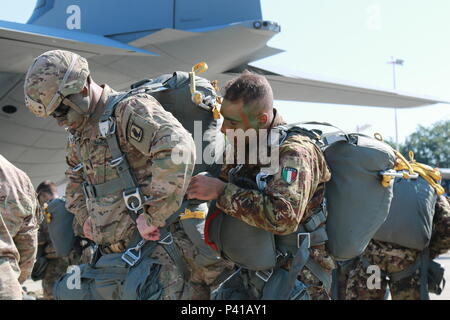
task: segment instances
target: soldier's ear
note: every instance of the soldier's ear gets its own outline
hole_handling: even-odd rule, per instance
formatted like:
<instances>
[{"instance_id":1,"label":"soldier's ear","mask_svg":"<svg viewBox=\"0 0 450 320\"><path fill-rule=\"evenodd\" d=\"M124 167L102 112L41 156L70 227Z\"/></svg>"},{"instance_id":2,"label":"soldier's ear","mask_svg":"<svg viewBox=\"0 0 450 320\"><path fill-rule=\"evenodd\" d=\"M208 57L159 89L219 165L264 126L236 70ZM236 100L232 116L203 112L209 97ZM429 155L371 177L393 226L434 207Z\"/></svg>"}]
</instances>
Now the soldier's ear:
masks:
<instances>
[{"instance_id":1,"label":"soldier's ear","mask_svg":"<svg viewBox=\"0 0 450 320\"><path fill-rule=\"evenodd\" d=\"M84 97L88 96L91 83L91 79L90 75L89 75L86 80L86 82L81 92L82 96Z\"/></svg>"},{"instance_id":2,"label":"soldier's ear","mask_svg":"<svg viewBox=\"0 0 450 320\"><path fill-rule=\"evenodd\" d=\"M263 113L261 114L257 117L258 121L258 124L261 129L261 127L264 128L267 124L268 126L269 115L267 113Z\"/></svg>"},{"instance_id":3,"label":"soldier's ear","mask_svg":"<svg viewBox=\"0 0 450 320\"><path fill-rule=\"evenodd\" d=\"M86 86L84 86L81 92L82 96L85 97L87 96L89 91L88 92L88 87ZM89 85L88 83L87 85Z\"/></svg>"}]
</instances>

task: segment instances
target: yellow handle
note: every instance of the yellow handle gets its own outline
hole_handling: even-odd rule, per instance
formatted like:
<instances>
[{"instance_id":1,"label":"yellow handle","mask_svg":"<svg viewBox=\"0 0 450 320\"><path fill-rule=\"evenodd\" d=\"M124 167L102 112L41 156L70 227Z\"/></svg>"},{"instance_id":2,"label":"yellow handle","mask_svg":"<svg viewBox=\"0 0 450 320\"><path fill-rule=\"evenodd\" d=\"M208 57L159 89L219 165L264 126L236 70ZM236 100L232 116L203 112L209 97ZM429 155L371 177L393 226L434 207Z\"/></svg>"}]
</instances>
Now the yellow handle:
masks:
<instances>
[{"instance_id":1,"label":"yellow handle","mask_svg":"<svg viewBox=\"0 0 450 320\"><path fill-rule=\"evenodd\" d=\"M44 213L43 211L44 216L46 219L47 224L50 224L52 219L52 215L49 211L48 213L48 204L46 203L45 202L43 206L44 210Z\"/></svg>"},{"instance_id":2,"label":"yellow handle","mask_svg":"<svg viewBox=\"0 0 450 320\"><path fill-rule=\"evenodd\" d=\"M193 73L198 74L202 73L208 70L208 64L207 66L206 62L200 62L193 66L192 71Z\"/></svg>"},{"instance_id":3,"label":"yellow handle","mask_svg":"<svg viewBox=\"0 0 450 320\"><path fill-rule=\"evenodd\" d=\"M213 112L213 118L216 120L220 119L221 114L220 113L219 109L218 109L217 105L214 105L212 112Z\"/></svg>"},{"instance_id":4,"label":"yellow handle","mask_svg":"<svg viewBox=\"0 0 450 320\"><path fill-rule=\"evenodd\" d=\"M181 214L180 216L180 220L190 219L194 218L201 219L205 219L206 217L206 213L202 211L192 211L188 209L186 209L184 214Z\"/></svg>"}]
</instances>

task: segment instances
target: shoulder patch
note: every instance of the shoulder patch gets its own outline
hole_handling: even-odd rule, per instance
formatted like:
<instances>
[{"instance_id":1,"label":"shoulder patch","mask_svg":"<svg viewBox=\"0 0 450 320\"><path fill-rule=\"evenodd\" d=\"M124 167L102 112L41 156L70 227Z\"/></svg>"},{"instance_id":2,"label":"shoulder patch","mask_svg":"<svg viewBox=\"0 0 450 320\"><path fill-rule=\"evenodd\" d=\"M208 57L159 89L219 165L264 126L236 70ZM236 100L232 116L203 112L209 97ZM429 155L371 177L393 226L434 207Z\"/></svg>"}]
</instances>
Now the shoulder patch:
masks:
<instances>
[{"instance_id":1,"label":"shoulder patch","mask_svg":"<svg viewBox=\"0 0 450 320\"><path fill-rule=\"evenodd\" d=\"M290 184L296 180L298 174L298 170L294 168L290 167L284 167L282 171L282 176L283 180Z\"/></svg>"},{"instance_id":2,"label":"shoulder patch","mask_svg":"<svg viewBox=\"0 0 450 320\"><path fill-rule=\"evenodd\" d=\"M143 129L134 123L131 125L130 132L130 137L138 142L142 142L141 141L143 137Z\"/></svg>"}]
</instances>

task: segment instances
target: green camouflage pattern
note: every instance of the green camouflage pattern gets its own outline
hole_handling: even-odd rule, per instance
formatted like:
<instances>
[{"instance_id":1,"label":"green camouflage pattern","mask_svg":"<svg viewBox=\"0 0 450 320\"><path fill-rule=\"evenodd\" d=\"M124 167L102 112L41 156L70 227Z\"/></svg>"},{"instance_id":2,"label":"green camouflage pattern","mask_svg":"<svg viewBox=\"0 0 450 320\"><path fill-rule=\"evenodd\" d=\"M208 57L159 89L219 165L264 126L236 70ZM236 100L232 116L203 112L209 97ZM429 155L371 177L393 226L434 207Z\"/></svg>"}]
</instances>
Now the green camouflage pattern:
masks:
<instances>
[{"instance_id":1,"label":"green camouflage pattern","mask_svg":"<svg viewBox=\"0 0 450 320\"><path fill-rule=\"evenodd\" d=\"M448 196L439 196L437 200L435 207L435 214L433 218L433 225L432 234L429 247L430 249L430 257L434 259L440 255L445 253L450 250L450 201Z\"/></svg>"},{"instance_id":2,"label":"green camouflage pattern","mask_svg":"<svg viewBox=\"0 0 450 320\"><path fill-rule=\"evenodd\" d=\"M312 214L313 210L320 206L324 197L324 185L332 176L322 153L312 140L302 135L294 135L287 138L279 149L279 170L267 183L264 193L254 189L244 188L228 182L223 192L218 199L217 207L227 214L239 219L252 226L263 229L278 235L287 235L297 230L299 225L306 221ZM311 284L309 290L313 299L329 299L328 294L318 279L305 268L300 275L300 279L306 284ZM335 267L333 260L328 254L324 244L310 249L311 258L317 262L327 271L331 274L331 270ZM261 165L244 165L238 175L255 182L256 175L260 172ZM297 177L290 183L283 178L282 168L292 168L297 170ZM223 165L221 175L221 180L228 181L228 172L236 165ZM273 123L274 127L285 123L278 113Z\"/></svg>"},{"instance_id":3,"label":"green camouflage pattern","mask_svg":"<svg viewBox=\"0 0 450 320\"><path fill-rule=\"evenodd\" d=\"M80 92L85 84L86 80L90 73L87 60L78 55L69 51L59 50L53 50L44 53L37 57L29 68L26 75L24 83L25 104L31 112L40 117L48 117L58 107L62 100L62 96L58 96L51 106L49 104L58 90L63 97ZM60 87L66 73L71 65L73 58L76 59L72 70L69 74L64 84Z\"/></svg>"},{"instance_id":4,"label":"green camouflage pattern","mask_svg":"<svg viewBox=\"0 0 450 320\"><path fill-rule=\"evenodd\" d=\"M420 250L406 248L395 244L373 240L371 240L368 245L362 256L367 259L370 265L377 265L380 269L381 273L380 278L380 289L375 288L369 289L367 283L372 273L367 273L367 266L359 259L348 273L348 277L345 284L345 300L380 300L384 299L388 282L385 273L394 273L404 270L414 264L420 255ZM420 299L419 284L419 271L417 270L415 274L396 282L389 282L390 293L393 300L416 300Z\"/></svg>"},{"instance_id":5,"label":"green camouflage pattern","mask_svg":"<svg viewBox=\"0 0 450 320\"><path fill-rule=\"evenodd\" d=\"M41 218L39 214L39 206L36 198L36 194L29 178L25 173L14 166L0 154L0 258L3 262L1 264L4 270L0 272L0 283L16 283L16 288L18 283L23 283L30 275L36 258L37 246L37 233L39 221ZM8 292L5 291L12 286L2 284L0 287L0 296L8 296ZM18 295L13 293L12 296Z\"/></svg>"},{"instance_id":6,"label":"green camouflage pattern","mask_svg":"<svg viewBox=\"0 0 450 320\"><path fill-rule=\"evenodd\" d=\"M404 247L390 243L372 240L363 254L370 264L379 266L381 273L380 289L368 289L367 281L370 276L366 271L366 267L361 261L357 261L348 273L348 277L341 277L339 285L341 292L347 300L379 300L384 299L388 285L393 300L420 300L420 274L418 270L412 275L395 282L388 281L385 274L395 273L404 270L415 263L420 255L421 251ZM429 247L430 249L430 257L433 259L439 255L447 252L450 248L450 205L447 197L439 196L435 206L435 214L433 219L432 236ZM341 288L345 288L343 292Z\"/></svg>"}]
</instances>

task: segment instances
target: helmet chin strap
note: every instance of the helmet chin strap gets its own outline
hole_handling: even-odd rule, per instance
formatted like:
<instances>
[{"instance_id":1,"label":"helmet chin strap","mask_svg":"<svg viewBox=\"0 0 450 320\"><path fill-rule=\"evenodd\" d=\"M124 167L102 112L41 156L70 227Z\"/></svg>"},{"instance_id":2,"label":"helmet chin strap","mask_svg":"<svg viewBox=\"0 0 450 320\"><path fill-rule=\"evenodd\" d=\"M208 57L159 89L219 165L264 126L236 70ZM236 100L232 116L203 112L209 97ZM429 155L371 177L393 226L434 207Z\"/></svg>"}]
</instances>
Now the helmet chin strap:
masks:
<instances>
[{"instance_id":1,"label":"helmet chin strap","mask_svg":"<svg viewBox=\"0 0 450 320\"><path fill-rule=\"evenodd\" d=\"M88 95L84 97L82 93L75 94L68 97L64 100L64 103L73 109L78 113L87 116L91 115L90 114L89 110L90 102L90 95L88 91Z\"/></svg>"}]
</instances>

